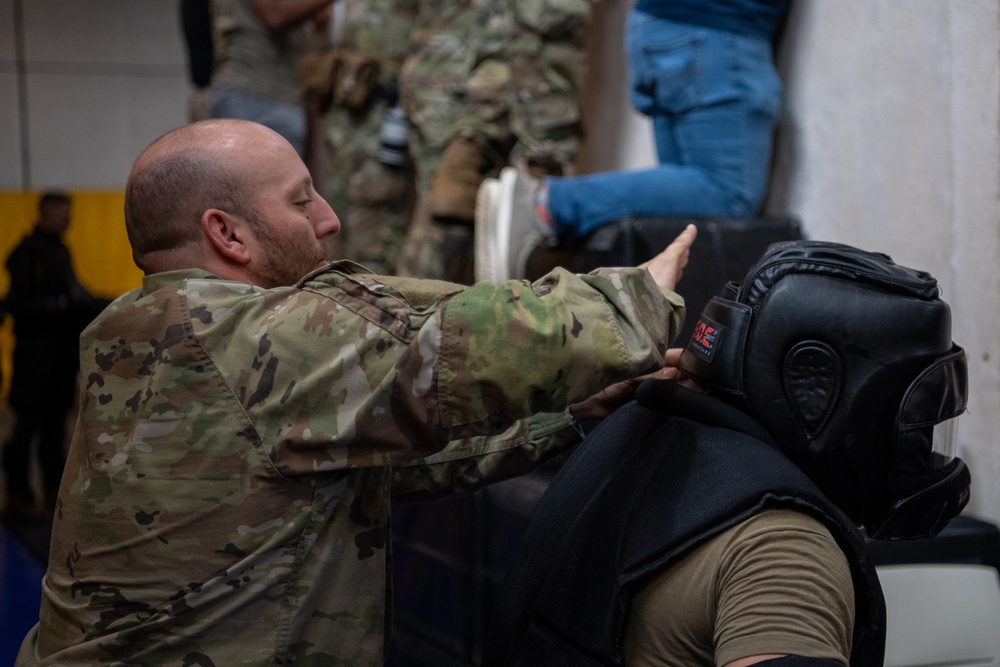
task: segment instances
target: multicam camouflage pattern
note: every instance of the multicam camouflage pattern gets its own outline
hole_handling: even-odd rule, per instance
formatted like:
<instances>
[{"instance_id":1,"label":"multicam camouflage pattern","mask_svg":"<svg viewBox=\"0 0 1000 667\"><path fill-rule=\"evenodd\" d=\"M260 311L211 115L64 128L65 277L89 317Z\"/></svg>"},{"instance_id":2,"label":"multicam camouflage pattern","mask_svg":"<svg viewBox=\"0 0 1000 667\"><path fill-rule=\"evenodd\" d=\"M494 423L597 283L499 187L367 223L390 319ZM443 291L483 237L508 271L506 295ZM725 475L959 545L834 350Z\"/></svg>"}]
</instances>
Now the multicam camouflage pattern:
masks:
<instances>
[{"instance_id":1,"label":"multicam camouflage pattern","mask_svg":"<svg viewBox=\"0 0 1000 667\"><path fill-rule=\"evenodd\" d=\"M382 665L387 641L387 550L390 492L427 497L444 488L468 489L516 473L579 439L565 408L611 382L657 366L684 310L678 295L660 293L645 270L602 270L583 277L558 270L539 281L475 286L374 276L345 261L309 275L296 287L267 290L212 278L202 271L179 271L146 277L142 288L117 299L82 335L82 406L59 498L39 623L26 640L16 665Z\"/></svg>"},{"instance_id":2,"label":"multicam camouflage pattern","mask_svg":"<svg viewBox=\"0 0 1000 667\"><path fill-rule=\"evenodd\" d=\"M346 0L340 47L380 59L383 83L397 82L412 129L409 149L413 161L400 167L385 166L375 157L386 104L379 100L360 112L335 107L326 114L326 131L331 157L324 193L344 224L334 249L338 256L354 259L378 272L440 279L462 275L471 253L471 230L443 229L431 221L426 209L426 194L448 142L457 136L475 137L498 170L512 159L531 165L541 165L545 173L560 173L575 161L583 136L577 96L584 76L590 0Z\"/></svg>"},{"instance_id":3,"label":"multicam camouflage pattern","mask_svg":"<svg viewBox=\"0 0 1000 667\"><path fill-rule=\"evenodd\" d=\"M582 134L577 96L585 74L589 0L436 0L422 2L411 40L411 53L406 59L401 76L404 103L415 130L416 152L440 152L456 134L478 139L504 157L514 147L525 161L549 161L566 164L575 160Z\"/></svg>"},{"instance_id":4,"label":"multicam camouflage pattern","mask_svg":"<svg viewBox=\"0 0 1000 667\"><path fill-rule=\"evenodd\" d=\"M369 105L362 109L330 108L325 117L326 139L330 152L323 193L341 220L343 230L333 238L333 256L351 259L380 274L394 274L403 248L407 229L416 205L415 176L412 160L400 165L384 165L377 157L380 130L389 104L384 96L373 94ZM408 48L410 30L415 20L416 0L346 0L338 49L366 55L379 60L381 86L398 85L399 71Z\"/></svg>"},{"instance_id":5,"label":"multicam camouflage pattern","mask_svg":"<svg viewBox=\"0 0 1000 667\"><path fill-rule=\"evenodd\" d=\"M511 96L510 118L511 130L516 139L513 149L513 158L530 166L537 165L551 174L561 174L570 168L578 154L583 133L579 96L586 73L586 52L591 0L552 0L525 2L512 0L516 30L506 49L506 57L516 89Z\"/></svg>"},{"instance_id":6,"label":"multicam camouflage pattern","mask_svg":"<svg viewBox=\"0 0 1000 667\"><path fill-rule=\"evenodd\" d=\"M343 17L338 47L358 51L379 59L384 80L393 81L398 79L400 67L409 50L410 33L418 11L419 0L345 0Z\"/></svg>"},{"instance_id":7,"label":"multicam camouflage pattern","mask_svg":"<svg viewBox=\"0 0 1000 667\"><path fill-rule=\"evenodd\" d=\"M469 230L441 228L427 214L424 199L448 142L458 136L474 139L494 165L493 174L513 160L544 173L561 174L570 168L578 154L583 131L578 100L586 65L586 38L589 25L589 0L423 0L411 38L411 53L404 63L400 81L403 102L414 129L410 142L417 172L418 207L409 229L397 273L405 275L459 279L457 270L472 253Z\"/></svg>"},{"instance_id":8,"label":"multicam camouflage pattern","mask_svg":"<svg viewBox=\"0 0 1000 667\"><path fill-rule=\"evenodd\" d=\"M341 220L341 231L332 238L332 257L352 259L379 274L394 274L402 252L407 228L413 214L416 199L413 163L408 160L403 165L386 165L378 159L379 134L386 108L385 100L376 100L364 113L356 114L335 106L326 113L326 134L331 150L324 195Z\"/></svg>"}]
</instances>

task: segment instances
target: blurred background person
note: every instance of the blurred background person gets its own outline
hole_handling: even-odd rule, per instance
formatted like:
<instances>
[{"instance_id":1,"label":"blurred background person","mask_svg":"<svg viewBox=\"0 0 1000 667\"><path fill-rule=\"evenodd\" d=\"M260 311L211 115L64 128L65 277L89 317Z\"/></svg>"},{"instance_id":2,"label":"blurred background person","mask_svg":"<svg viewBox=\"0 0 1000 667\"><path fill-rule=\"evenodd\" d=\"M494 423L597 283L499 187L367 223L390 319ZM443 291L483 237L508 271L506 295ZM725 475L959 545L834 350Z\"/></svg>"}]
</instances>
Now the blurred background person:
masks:
<instances>
[{"instance_id":1,"label":"blurred background person","mask_svg":"<svg viewBox=\"0 0 1000 667\"><path fill-rule=\"evenodd\" d=\"M414 167L408 151L409 122L399 102L399 72L409 47L410 34L419 4L414 0L342 0L333 18L332 47L328 52L314 51L305 61L303 79L306 84L307 106L316 105L323 111L323 128L327 164L318 187L341 219L342 231L330 240L334 257L348 257L377 273L394 274L416 199Z\"/></svg>"},{"instance_id":2,"label":"blurred background person","mask_svg":"<svg viewBox=\"0 0 1000 667\"><path fill-rule=\"evenodd\" d=\"M190 82L193 88L188 98L188 120L192 122L210 118L212 100L210 86L212 69L214 62L214 44L210 0L181 0L179 8L182 33L183 34Z\"/></svg>"},{"instance_id":3,"label":"blurred background person","mask_svg":"<svg viewBox=\"0 0 1000 667\"><path fill-rule=\"evenodd\" d=\"M318 23L323 31L333 0L312 0L290 3L279 0L212 0L215 63L212 74L212 117L244 119L260 123L283 135L302 156L307 146L307 122L303 99L303 90L297 78L296 70L300 59L314 43Z\"/></svg>"},{"instance_id":4,"label":"blurred background person","mask_svg":"<svg viewBox=\"0 0 1000 667\"><path fill-rule=\"evenodd\" d=\"M401 75L401 98L413 128L410 149L416 164L418 207L410 226L399 269L401 274L443 278L462 283L474 281L472 243L476 196L481 181L512 162L536 176L571 173L583 136L579 97L586 70L586 51L590 17L590 0L440 0L434 3L422 3L411 38L411 47Z\"/></svg>"},{"instance_id":5,"label":"blurred background person","mask_svg":"<svg viewBox=\"0 0 1000 667\"><path fill-rule=\"evenodd\" d=\"M15 347L9 401L15 420L13 431L3 448L3 466L6 479L6 513L9 520L28 520L41 517L31 482L32 445L37 437L37 460L41 469L44 513L52 514L64 464L67 420L73 407L79 363L79 334L85 326L108 302L91 295L75 276L69 251L61 239L71 222L72 200L64 193L50 192L40 196L37 222L32 232L17 245L5 261L11 282L5 305L14 320Z\"/></svg>"},{"instance_id":6,"label":"blurred background person","mask_svg":"<svg viewBox=\"0 0 1000 667\"><path fill-rule=\"evenodd\" d=\"M507 169L498 181L490 178L481 190L477 235L492 242L482 246L481 279L501 281L509 277L524 277L532 252L585 237L597 227L628 217L662 217L677 216L751 218L758 213L766 191L775 129L780 112L783 86L775 68L773 45L787 16L791 0L639 0L628 16L625 33L632 107L651 119L659 165L642 170L601 172L572 178L539 177L524 170ZM510 262L518 268L508 272Z\"/></svg>"},{"instance_id":7,"label":"blurred background person","mask_svg":"<svg viewBox=\"0 0 1000 667\"><path fill-rule=\"evenodd\" d=\"M585 73L589 0L531 0L519 3L502 0L345 0L334 14L333 47L329 53L305 59L306 100L325 99L328 159L323 192L343 220L343 232L334 240L336 256L348 256L379 272L472 282L472 228L477 190L483 178L515 160L536 175L570 173L582 140L578 91Z\"/></svg>"}]
</instances>

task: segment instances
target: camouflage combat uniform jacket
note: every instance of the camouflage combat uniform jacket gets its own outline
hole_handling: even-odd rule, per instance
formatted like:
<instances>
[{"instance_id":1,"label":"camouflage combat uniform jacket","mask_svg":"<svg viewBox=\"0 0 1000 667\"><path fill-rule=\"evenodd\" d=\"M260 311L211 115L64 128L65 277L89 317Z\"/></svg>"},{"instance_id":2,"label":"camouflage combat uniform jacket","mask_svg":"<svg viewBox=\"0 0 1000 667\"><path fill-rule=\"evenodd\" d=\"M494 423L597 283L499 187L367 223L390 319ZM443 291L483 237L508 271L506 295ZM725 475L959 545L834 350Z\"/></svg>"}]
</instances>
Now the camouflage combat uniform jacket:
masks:
<instances>
[{"instance_id":1,"label":"camouflage combat uniform jacket","mask_svg":"<svg viewBox=\"0 0 1000 667\"><path fill-rule=\"evenodd\" d=\"M39 623L25 640L17 665L382 665L387 638L389 494L469 487L523 471L548 452L578 440L565 408L613 381L657 366L683 312L681 298L658 290L645 271L621 268L578 277L560 269L538 282L471 286L373 276L346 261L315 272L293 287L268 290L217 279L197 270L155 274L111 305L82 335L82 406L60 494Z\"/></svg>"}]
</instances>

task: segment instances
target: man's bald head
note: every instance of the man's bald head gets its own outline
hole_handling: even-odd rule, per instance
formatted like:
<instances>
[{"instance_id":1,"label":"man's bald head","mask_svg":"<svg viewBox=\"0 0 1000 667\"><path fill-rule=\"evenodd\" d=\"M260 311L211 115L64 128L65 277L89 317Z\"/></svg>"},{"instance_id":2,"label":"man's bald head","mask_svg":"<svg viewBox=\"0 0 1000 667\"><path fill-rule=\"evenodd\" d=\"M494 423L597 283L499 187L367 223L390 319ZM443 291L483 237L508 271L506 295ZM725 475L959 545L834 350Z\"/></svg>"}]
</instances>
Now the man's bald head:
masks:
<instances>
[{"instance_id":1,"label":"man's bald head","mask_svg":"<svg viewBox=\"0 0 1000 667\"><path fill-rule=\"evenodd\" d=\"M136 160L126 185L125 204L126 229L136 265L147 273L171 267L155 258L176 257L178 253L195 252L200 238L201 213L213 207L241 217L254 227L264 226L264 222L254 204L254 189L261 165L254 166L253 158L266 153L269 146L284 139L267 128L247 121L217 119L190 124L174 130L154 141Z\"/></svg>"}]
</instances>

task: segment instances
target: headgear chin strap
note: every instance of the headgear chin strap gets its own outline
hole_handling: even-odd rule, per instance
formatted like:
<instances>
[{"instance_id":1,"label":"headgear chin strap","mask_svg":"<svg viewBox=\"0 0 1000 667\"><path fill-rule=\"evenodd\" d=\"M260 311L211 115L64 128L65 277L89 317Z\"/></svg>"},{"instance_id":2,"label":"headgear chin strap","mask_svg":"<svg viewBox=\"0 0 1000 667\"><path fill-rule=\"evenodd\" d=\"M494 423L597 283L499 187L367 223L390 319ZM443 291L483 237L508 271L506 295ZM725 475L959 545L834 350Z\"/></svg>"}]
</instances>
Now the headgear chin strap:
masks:
<instances>
[{"instance_id":1,"label":"headgear chin strap","mask_svg":"<svg viewBox=\"0 0 1000 667\"><path fill-rule=\"evenodd\" d=\"M927 273L896 265L888 256L838 244L814 241L794 241L772 245L740 284L731 283L704 308L679 364L688 375L750 414L764 425L784 451L817 482L827 495L874 536L890 539L925 537L936 533L969 502L969 473L963 461L935 453L934 426L965 412L968 377L964 351L952 343L950 309L939 297L938 282Z\"/></svg>"}]
</instances>

